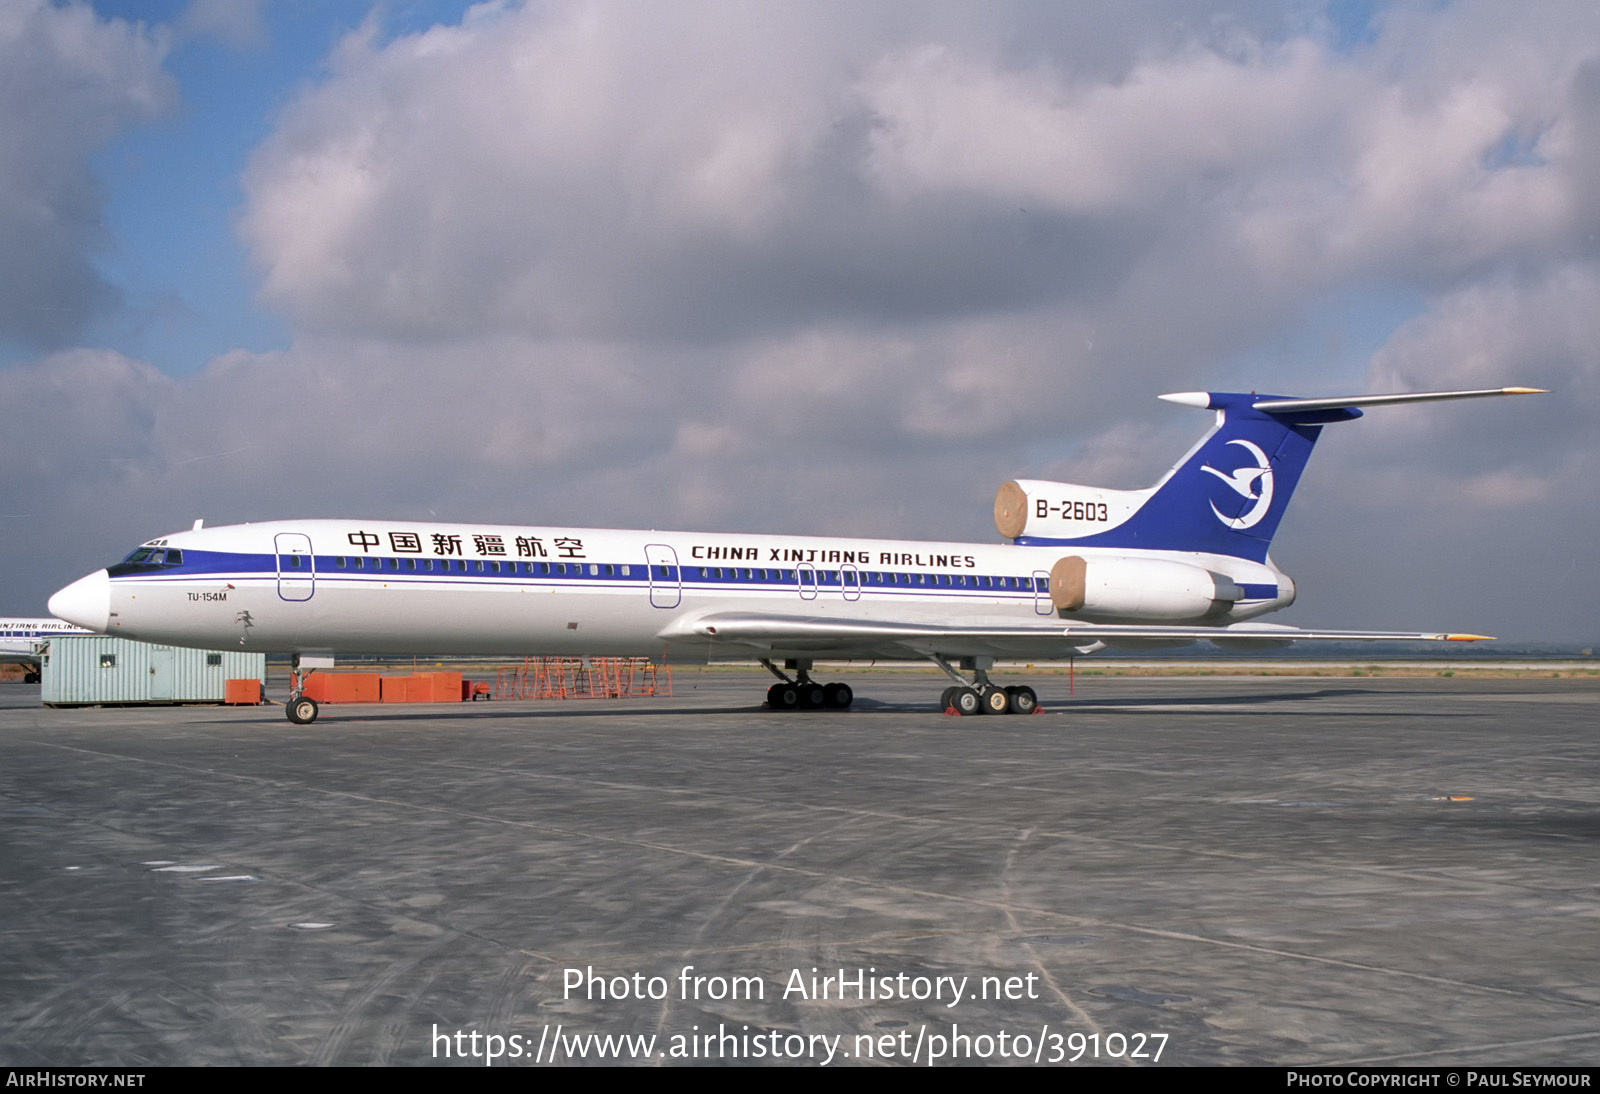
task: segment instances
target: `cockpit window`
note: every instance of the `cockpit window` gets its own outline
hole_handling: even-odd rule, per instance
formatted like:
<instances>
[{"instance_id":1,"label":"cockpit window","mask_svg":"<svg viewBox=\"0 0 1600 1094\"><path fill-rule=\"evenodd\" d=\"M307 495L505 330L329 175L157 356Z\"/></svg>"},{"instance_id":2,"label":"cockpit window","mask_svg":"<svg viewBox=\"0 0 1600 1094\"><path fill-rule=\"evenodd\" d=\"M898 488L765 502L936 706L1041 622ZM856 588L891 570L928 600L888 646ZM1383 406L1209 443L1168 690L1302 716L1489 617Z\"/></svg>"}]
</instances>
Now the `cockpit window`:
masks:
<instances>
[{"instance_id":1,"label":"cockpit window","mask_svg":"<svg viewBox=\"0 0 1600 1094\"><path fill-rule=\"evenodd\" d=\"M108 575L113 577L166 570L183 564L183 553L181 549L142 546L134 550L122 561L107 568Z\"/></svg>"}]
</instances>

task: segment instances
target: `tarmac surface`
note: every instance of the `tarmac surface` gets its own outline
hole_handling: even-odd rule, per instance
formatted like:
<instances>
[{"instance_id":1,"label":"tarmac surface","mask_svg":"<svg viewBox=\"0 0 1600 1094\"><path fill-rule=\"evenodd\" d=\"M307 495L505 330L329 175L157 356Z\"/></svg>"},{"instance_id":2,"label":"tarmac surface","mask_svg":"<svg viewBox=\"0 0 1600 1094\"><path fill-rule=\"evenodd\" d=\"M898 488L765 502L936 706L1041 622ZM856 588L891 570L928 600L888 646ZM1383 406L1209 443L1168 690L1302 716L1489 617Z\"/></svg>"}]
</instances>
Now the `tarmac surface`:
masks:
<instances>
[{"instance_id":1,"label":"tarmac surface","mask_svg":"<svg viewBox=\"0 0 1600 1094\"><path fill-rule=\"evenodd\" d=\"M675 698L328 708L314 726L291 726L279 707L40 709L37 686L0 684L0 1065L443 1064L526 1066L537 1062L912 1063L1559 1065L1600 1063L1600 681L1590 679L1081 678L1034 678L1045 712L1032 717L945 717L932 708L943 681L931 675L840 673L858 692L846 714L776 714L758 706L767 682L755 674L677 671Z\"/></svg>"}]
</instances>

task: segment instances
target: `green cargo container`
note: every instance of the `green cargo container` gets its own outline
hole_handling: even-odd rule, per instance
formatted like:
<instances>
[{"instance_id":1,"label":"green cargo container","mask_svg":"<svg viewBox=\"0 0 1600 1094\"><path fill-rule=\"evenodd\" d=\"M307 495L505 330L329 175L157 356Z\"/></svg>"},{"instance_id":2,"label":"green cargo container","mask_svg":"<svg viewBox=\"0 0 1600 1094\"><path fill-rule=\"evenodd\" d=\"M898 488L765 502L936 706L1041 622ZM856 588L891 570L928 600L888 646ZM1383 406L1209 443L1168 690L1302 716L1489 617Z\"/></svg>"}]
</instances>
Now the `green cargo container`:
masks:
<instances>
[{"instance_id":1,"label":"green cargo container","mask_svg":"<svg viewBox=\"0 0 1600 1094\"><path fill-rule=\"evenodd\" d=\"M93 636L52 637L42 659L41 699L45 706L124 704L222 703L226 679L255 679L265 681L265 654L234 651L210 651L152 644L120 638Z\"/></svg>"}]
</instances>

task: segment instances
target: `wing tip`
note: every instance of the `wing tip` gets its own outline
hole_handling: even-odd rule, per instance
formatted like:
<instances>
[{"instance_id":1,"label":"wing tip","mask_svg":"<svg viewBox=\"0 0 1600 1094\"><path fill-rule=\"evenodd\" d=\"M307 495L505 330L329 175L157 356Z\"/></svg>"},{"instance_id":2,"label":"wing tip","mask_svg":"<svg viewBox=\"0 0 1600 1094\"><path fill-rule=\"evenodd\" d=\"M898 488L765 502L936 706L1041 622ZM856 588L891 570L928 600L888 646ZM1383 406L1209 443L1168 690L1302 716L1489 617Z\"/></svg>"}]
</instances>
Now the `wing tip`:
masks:
<instances>
[{"instance_id":1,"label":"wing tip","mask_svg":"<svg viewBox=\"0 0 1600 1094\"><path fill-rule=\"evenodd\" d=\"M1494 640L1493 636L1489 636L1465 633L1448 633L1441 636L1441 639L1445 641L1464 642L1473 642Z\"/></svg>"}]
</instances>

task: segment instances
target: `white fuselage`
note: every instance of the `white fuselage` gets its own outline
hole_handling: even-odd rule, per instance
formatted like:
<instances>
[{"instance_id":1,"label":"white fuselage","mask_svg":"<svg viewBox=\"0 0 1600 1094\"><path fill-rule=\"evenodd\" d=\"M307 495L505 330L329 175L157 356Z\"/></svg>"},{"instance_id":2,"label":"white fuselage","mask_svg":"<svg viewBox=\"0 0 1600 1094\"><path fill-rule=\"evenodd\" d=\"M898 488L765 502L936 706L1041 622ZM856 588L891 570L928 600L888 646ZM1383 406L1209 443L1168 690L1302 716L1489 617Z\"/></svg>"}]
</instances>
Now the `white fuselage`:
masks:
<instances>
[{"instance_id":1,"label":"white fuselage","mask_svg":"<svg viewBox=\"0 0 1600 1094\"><path fill-rule=\"evenodd\" d=\"M78 622L105 620L105 633L176 645L301 653L642 656L675 663L759 656L906 657L904 647L845 637L818 647L729 648L693 628L696 621L720 613L776 613L792 618L997 627L1054 621L1047 576L1063 554L1178 561L1228 579L1244 591L1241 599L1184 617L1139 615L1171 622L1223 627L1288 605L1294 585L1271 564L1217 555L798 536L748 535L332 520L309 520L219 527L172 534L145 544L156 563L113 565L57 594ZM935 644L944 656L1005 655L1006 644L955 639ZM1074 653L1075 643L1061 639L1059 655Z\"/></svg>"}]
</instances>

